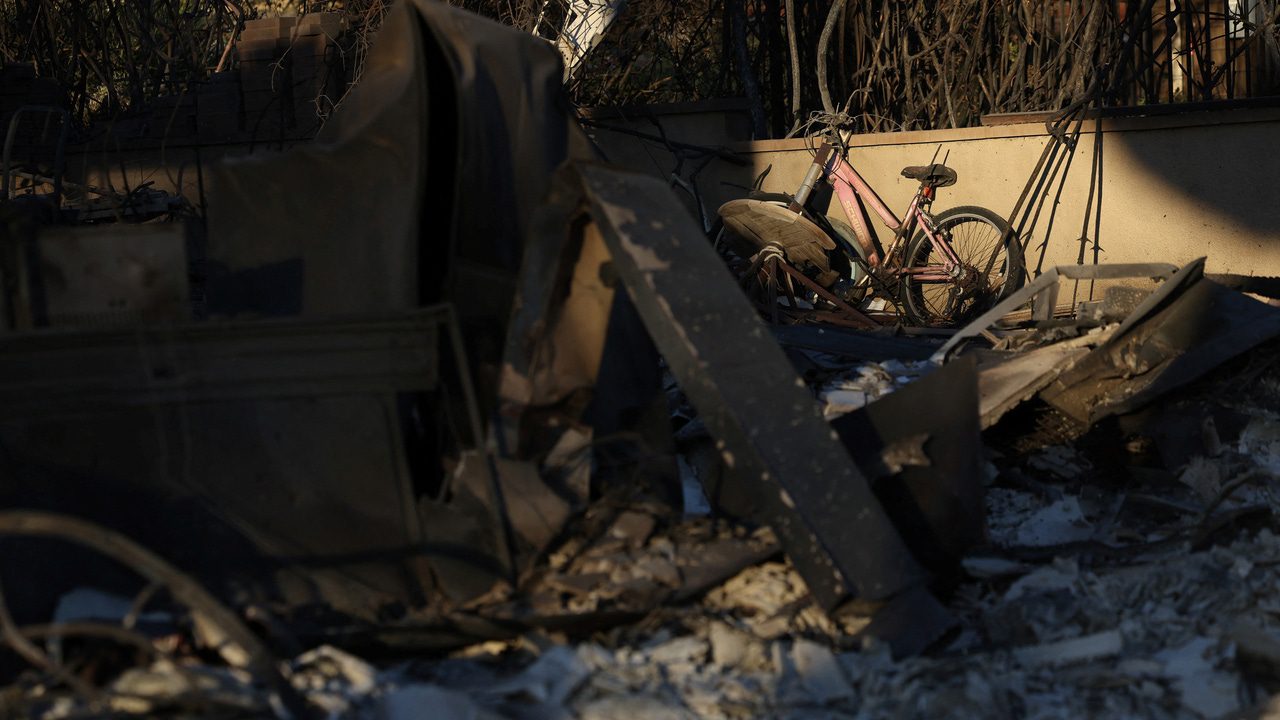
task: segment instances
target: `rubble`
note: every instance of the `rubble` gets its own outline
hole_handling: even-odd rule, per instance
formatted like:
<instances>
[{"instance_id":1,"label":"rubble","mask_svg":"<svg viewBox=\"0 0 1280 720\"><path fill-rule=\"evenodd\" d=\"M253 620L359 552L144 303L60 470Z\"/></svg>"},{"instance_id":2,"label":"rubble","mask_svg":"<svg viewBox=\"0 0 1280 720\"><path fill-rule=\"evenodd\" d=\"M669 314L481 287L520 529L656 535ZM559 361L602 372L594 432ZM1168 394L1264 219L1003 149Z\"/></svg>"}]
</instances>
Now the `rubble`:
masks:
<instances>
[{"instance_id":1,"label":"rubble","mask_svg":"<svg viewBox=\"0 0 1280 720\"><path fill-rule=\"evenodd\" d=\"M1204 275L1204 263L1055 267L956 332L764 323L664 181L594 163L553 101L557 66L553 49L519 36L535 66L521 77L519 56L484 52L516 38L438 3L398 3L371 71L386 71L363 115L327 123L316 145L277 159L222 167L211 292L213 313L279 315L197 323L34 332L39 313L0 339L0 501L7 558L0 608L4 679L0 715L53 718L93 715L402 718L1106 717L1209 718L1273 711L1280 686L1280 345L1280 309L1245 294L1274 284ZM294 218L265 202L241 218L232 199L265 176L319 184L386 157L394 191L370 201L376 227L329 210ZM464 150L449 174L459 205L430 208L451 219L430 247L422 237L423 147L457 149ZM429 92L419 57L482 60L453 99ZM527 153L528 124L499 122L474 87L495 79L495 101L517 119L536 106L547 153ZM457 111L456 138L424 137L416 109ZM1097 298L1059 309L1059 282L1114 281ZM510 195L511 214L465 198L491 183Z\"/></svg>"},{"instance_id":2,"label":"rubble","mask_svg":"<svg viewBox=\"0 0 1280 720\"><path fill-rule=\"evenodd\" d=\"M965 559L966 575L948 601L964 624L958 637L925 656L894 661L887 645L858 635L868 616L833 619L814 605L802 577L784 557L745 566L730 578L684 603L661 602L639 622L584 636L538 635L480 643L436 659L370 662L331 647L308 651L291 662L291 681L311 705L334 717L413 718L425 702L452 717L671 717L740 718L766 716L932 717L939 714L1131 717L1221 717L1265 704L1275 677L1267 637L1280 637L1280 607L1271 596L1280 584L1280 538L1272 530L1244 531L1207 546L1193 547L1199 517L1180 514L1172 525L1144 505L1121 504L1120 519L1108 530L1106 510L1133 491L1093 476L1103 459L1083 438L1072 447L1051 446L1020 456L1003 452L995 457L1000 471L987 491L991 547ZM640 576L662 585L637 552L659 558L680 545L681 531L638 509L625 509L600 524L599 542L581 556L557 549L549 562L563 570L575 567L625 585ZM153 712L190 701L192 687L203 688L205 707L266 708L261 697L234 670L222 680L179 680L162 664L123 675L121 681L141 698L115 705L117 712ZM1215 464L1232 480L1253 470L1268 474L1268 441L1267 415L1260 414L1241 439L1226 439L1218 457L1197 456L1196 465ZM1053 552L1015 559L1023 549L1052 548ZM1091 542L1075 534L1081 519L1091 527ZM1186 502L1201 502L1193 489L1186 488ZM594 590L597 604L616 595ZM1124 527L1137 530L1139 537L1125 541Z\"/></svg>"},{"instance_id":3,"label":"rubble","mask_svg":"<svg viewBox=\"0 0 1280 720\"><path fill-rule=\"evenodd\" d=\"M1280 539L1269 529L1249 530L1248 517L1274 514L1279 423L1268 406L1231 400L1239 430L1200 422L1201 451L1166 472L1159 487L1135 465L1137 484L1117 484L1097 472L1117 459L1088 441L1103 430L1017 452L1007 443L993 450L994 476L978 449L978 391L985 368L963 363L840 360L832 355L806 389L872 482L901 482L943 468L985 486L978 536L958 525L961 547L990 543L964 558L947 599L959 628L921 657L903 658L869 629L893 615L872 607L832 614L816 597L808 578L768 530L753 531L705 515L721 512L714 503L686 517L644 492L537 504L539 476L591 478L582 458L591 434L574 428L558 437L541 465L496 463L500 496L526 501L510 516L521 553L546 559L524 568L519 593L487 593L456 610L474 618L519 623L516 637L457 648L450 657L402 663L370 660L327 645L301 653L289 664L288 681L306 704L332 717L411 717L427 702L454 717L744 717L794 715L926 717L946 712L1019 714L1052 707L1070 716L1222 717L1265 701L1277 655L1264 638L1280 629L1271 595L1280 583ZM122 670L110 683L112 712L153 715L200 707L268 714L276 704L234 651L228 667L163 658ZM83 588L63 597L57 617L64 624L130 615L156 632L184 634L173 615L130 612L130 602ZM712 444L711 458L729 466L701 413L677 403L686 420L675 441L690 450ZM678 459L697 485L682 494L702 500L709 464L686 452ZM955 409L967 408L969 428L939 404L929 416L911 417L923 397L949 397ZM38 705L51 718L73 711L78 702L63 695ZM833 409L842 392L863 394L856 407ZM996 421L986 443L998 442L1008 428ZM943 504L953 512L972 489ZM930 492L940 492L942 479L928 476ZM912 534L912 553L927 559ZM891 517L899 507L880 496ZM958 456L942 440L971 452ZM934 531L952 521L933 519ZM571 508L586 502L580 519Z\"/></svg>"},{"instance_id":4,"label":"rubble","mask_svg":"<svg viewBox=\"0 0 1280 720\"><path fill-rule=\"evenodd\" d=\"M764 336L762 325L728 277L715 271L720 261L688 217L662 212L675 198L652 178L583 165L579 170L582 186L615 267L649 333L715 439L725 468L723 491L741 496L746 515L769 522L820 605L831 611L855 596L892 605L916 597L925 577L888 516L883 513L866 479L825 424L780 349ZM887 630L913 652L939 635L950 622L937 602L914 619L921 637L910 640L900 628ZM637 213L666 220L637 223ZM751 378L775 378L769 386L751 382ZM709 487L709 495L717 496L722 490Z\"/></svg>"}]
</instances>

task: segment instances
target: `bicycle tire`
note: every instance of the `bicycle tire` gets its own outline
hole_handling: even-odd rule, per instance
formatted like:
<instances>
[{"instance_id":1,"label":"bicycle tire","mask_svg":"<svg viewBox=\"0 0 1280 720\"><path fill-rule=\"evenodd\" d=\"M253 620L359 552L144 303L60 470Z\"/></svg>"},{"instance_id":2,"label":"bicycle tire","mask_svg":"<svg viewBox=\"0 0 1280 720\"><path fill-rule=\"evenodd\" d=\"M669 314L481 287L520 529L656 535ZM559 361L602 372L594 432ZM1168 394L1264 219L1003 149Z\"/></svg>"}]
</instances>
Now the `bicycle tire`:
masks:
<instances>
[{"instance_id":1,"label":"bicycle tire","mask_svg":"<svg viewBox=\"0 0 1280 720\"><path fill-rule=\"evenodd\" d=\"M1024 260L1020 241L1009 229L1008 222L991 210L975 206L962 206L947 210L933 217L937 231L948 234L948 241L966 269L961 278L950 282L920 282L910 273L904 274L901 288L902 304L908 319L914 324L928 326L955 326L970 320L1021 288L1025 281ZM908 246L905 267L909 269L941 265L941 251L935 252L932 240L919 229ZM995 253L990 272L984 269Z\"/></svg>"},{"instance_id":2,"label":"bicycle tire","mask_svg":"<svg viewBox=\"0 0 1280 720\"><path fill-rule=\"evenodd\" d=\"M831 216L825 216L826 220L830 225L842 250L848 258L848 271L844 273L853 284L853 289L843 293L842 299L846 302L856 306L864 300L868 291L868 285L859 283L867 273L870 266L867 254L858 240L855 231L847 222Z\"/></svg>"}]
</instances>

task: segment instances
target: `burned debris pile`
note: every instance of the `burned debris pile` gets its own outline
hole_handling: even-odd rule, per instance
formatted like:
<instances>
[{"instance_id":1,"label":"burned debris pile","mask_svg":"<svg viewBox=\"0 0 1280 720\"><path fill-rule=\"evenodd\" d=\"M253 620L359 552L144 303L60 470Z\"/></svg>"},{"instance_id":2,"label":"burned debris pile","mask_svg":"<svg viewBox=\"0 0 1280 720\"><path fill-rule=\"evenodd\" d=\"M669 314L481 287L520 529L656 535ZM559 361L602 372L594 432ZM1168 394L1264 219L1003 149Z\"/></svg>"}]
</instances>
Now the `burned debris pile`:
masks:
<instances>
[{"instance_id":1,"label":"burned debris pile","mask_svg":"<svg viewBox=\"0 0 1280 720\"><path fill-rule=\"evenodd\" d=\"M1280 462L1280 350L1263 329L1280 311L1203 276L1197 263L1186 266L1096 267L1085 272L1133 279L1068 317L975 323L947 340L889 338L935 360L882 358L885 339L834 327L754 336L788 358L785 384L809 398L806 414L831 426L822 436L847 455L898 544L863 545L865 560L854 555L846 504L814 511L806 476L781 463L769 478L742 477L742 467L770 461L763 443L735 442L732 403L710 404L687 387L732 389L694 333L659 333L699 323L672 297L667 316L636 312L667 358L655 387L667 436L663 463L594 441L591 426L540 413L519 422L563 429L537 464L471 450L452 470L450 495L422 514L430 575L438 583L425 602L379 618L315 614L316 604L255 603L226 592L214 600L210 565L193 561L194 578L111 530L59 515L14 509L0 516L4 535L59 537L109 555L142 577L143 594L132 598L87 581L58 595L50 622L31 625L0 616L6 642L24 664L8 695L15 711L51 718L92 708L124 714L323 714L358 717L414 717L427 705L457 717L756 717L764 715L1021 715L1049 706L1069 715L1213 717L1264 707L1277 680L1280 634L1271 597L1280 578L1275 478ZM645 261L648 292L663 292L657 273L691 265L625 221L582 239ZM1250 336L1223 335L1222 308L1256 315ZM682 342L704 362L682 366L665 342ZM471 556L431 552L437 542L471 545ZM5 601L17 607L30 590L8 580ZM876 595L884 577L906 577L905 589ZM301 558L289 571L320 580L323 574ZM593 170L591 177L644 184L651 180ZM1065 287L1081 269L1062 268L1048 275ZM1067 382L1097 362L1091 383ZM507 506L502 516L491 513L493 496ZM1088 402L1061 389L1084 387ZM506 531L511 555L496 552Z\"/></svg>"},{"instance_id":2,"label":"burned debris pile","mask_svg":"<svg viewBox=\"0 0 1280 720\"><path fill-rule=\"evenodd\" d=\"M395 4L353 101L310 144L281 155L227 162L211 174L209 240L189 257L200 301L171 300L170 314L93 327L49 302L72 295L92 309L97 296L61 288L38 259L59 233L16 220L4 231L5 329L0 341L0 591L0 712L14 716L641 718L1084 716L1187 718L1264 715L1280 683L1280 341L1274 281L1205 274L1205 262L1069 265L1024 278L1020 260L959 271L948 327L905 328L851 286L813 283L845 307L820 316L821 292L789 285L761 304L663 180L603 164L560 105L560 60L551 46L435 2ZM987 210L958 208L947 221L993 229L997 250L1019 247ZM759 251L744 277L780 280L788 255ZM733 208L777 220L790 204L756 198ZM908 281L901 300L923 318L938 307ZM916 169L922 195L952 176L933 164Z\"/></svg>"}]
</instances>

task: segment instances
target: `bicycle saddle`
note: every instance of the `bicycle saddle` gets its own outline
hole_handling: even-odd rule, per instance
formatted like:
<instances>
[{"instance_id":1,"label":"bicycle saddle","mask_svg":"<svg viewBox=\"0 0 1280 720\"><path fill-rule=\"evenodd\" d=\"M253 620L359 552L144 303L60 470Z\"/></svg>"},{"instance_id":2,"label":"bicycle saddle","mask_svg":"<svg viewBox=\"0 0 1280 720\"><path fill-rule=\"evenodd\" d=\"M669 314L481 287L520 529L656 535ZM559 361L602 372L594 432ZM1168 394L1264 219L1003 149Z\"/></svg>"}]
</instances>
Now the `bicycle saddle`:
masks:
<instances>
[{"instance_id":1,"label":"bicycle saddle","mask_svg":"<svg viewBox=\"0 0 1280 720\"><path fill-rule=\"evenodd\" d=\"M902 171L902 176L913 179L934 187L946 187L956 184L958 177L956 171L941 164L936 163L931 165L906 167Z\"/></svg>"}]
</instances>

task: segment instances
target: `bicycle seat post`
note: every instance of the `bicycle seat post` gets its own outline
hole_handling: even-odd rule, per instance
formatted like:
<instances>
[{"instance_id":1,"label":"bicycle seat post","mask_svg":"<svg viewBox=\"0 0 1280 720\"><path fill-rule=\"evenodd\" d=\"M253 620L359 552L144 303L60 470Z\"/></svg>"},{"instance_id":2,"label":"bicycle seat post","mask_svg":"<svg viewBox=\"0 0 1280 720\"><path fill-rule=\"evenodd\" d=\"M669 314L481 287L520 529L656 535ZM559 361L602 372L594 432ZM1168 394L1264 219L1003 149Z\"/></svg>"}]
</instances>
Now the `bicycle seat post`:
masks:
<instances>
[{"instance_id":1,"label":"bicycle seat post","mask_svg":"<svg viewBox=\"0 0 1280 720\"><path fill-rule=\"evenodd\" d=\"M824 142L814 159L799 187L789 208L794 213L800 214L814 188L820 176L825 173L826 165L832 149L830 142Z\"/></svg>"}]
</instances>

